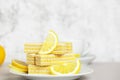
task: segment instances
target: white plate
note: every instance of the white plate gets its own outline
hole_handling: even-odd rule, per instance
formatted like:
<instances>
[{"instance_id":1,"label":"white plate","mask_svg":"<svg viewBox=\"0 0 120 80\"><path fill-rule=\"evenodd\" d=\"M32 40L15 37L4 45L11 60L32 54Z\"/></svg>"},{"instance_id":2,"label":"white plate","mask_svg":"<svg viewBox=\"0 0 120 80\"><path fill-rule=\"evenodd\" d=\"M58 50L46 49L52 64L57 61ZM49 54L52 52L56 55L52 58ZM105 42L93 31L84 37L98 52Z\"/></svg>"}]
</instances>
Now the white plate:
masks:
<instances>
[{"instance_id":1,"label":"white plate","mask_svg":"<svg viewBox=\"0 0 120 80\"><path fill-rule=\"evenodd\" d=\"M80 78L80 76L86 75L92 73L93 71L94 70L85 65L82 65L81 70L79 74L75 74L63 75L40 75L34 74L36 75L30 74L18 73L11 70L10 69L10 73L13 73L11 74L22 76L28 78L26 79L35 80L72 80Z\"/></svg>"}]
</instances>

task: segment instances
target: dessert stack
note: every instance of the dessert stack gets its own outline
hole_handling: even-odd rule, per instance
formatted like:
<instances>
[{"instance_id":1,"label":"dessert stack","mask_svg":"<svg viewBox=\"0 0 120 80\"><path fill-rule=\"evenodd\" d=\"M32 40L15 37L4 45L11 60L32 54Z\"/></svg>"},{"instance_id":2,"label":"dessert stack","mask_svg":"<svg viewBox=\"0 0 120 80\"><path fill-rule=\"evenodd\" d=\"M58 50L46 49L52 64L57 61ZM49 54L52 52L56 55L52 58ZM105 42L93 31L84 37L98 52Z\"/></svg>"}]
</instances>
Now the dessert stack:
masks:
<instances>
[{"instance_id":1,"label":"dessert stack","mask_svg":"<svg viewBox=\"0 0 120 80\"><path fill-rule=\"evenodd\" d=\"M80 69L80 62L77 58L81 56L78 54L74 54L72 48L72 42L60 42L58 41L58 37L56 33L54 31L50 30L48 35L44 42L40 43L25 43L24 46L24 53L26 53L26 62L25 62L24 63L24 64L20 64L24 62L20 61L15 62L20 65L25 66L26 66L26 65L24 65L25 63L27 64L27 72L29 74L45 74L49 75L54 74L56 75L61 74L74 74L79 73ZM16 65L13 65L15 64L11 65L11 68ZM19 66L18 66L19 68L21 67Z\"/></svg>"},{"instance_id":2,"label":"dessert stack","mask_svg":"<svg viewBox=\"0 0 120 80\"><path fill-rule=\"evenodd\" d=\"M74 54L72 54L72 43L70 42L60 42L62 43L58 43L58 44L54 50L52 52L48 54L38 54L39 50L41 49L42 43L26 43L24 46L24 52L26 53L26 57L27 61L26 59L28 66L28 73L31 74L50 74L50 70L49 68L50 66L60 64L65 62L67 63L71 63L71 62L76 60L76 58Z\"/></svg>"}]
</instances>

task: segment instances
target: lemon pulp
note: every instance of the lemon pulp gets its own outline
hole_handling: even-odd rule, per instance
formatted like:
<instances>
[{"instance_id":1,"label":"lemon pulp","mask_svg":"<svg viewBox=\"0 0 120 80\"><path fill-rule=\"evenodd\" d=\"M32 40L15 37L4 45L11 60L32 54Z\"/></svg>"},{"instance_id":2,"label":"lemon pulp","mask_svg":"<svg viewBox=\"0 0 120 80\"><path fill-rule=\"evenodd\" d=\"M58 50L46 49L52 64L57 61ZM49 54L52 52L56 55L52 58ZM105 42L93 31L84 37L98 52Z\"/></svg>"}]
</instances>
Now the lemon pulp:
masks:
<instances>
[{"instance_id":1,"label":"lemon pulp","mask_svg":"<svg viewBox=\"0 0 120 80\"><path fill-rule=\"evenodd\" d=\"M56 33L54 31L50 30L48 35L44 42L43 43L43 44L39 52L39 54L47 54L53 51L56 47L58 43L58 37Z\"/></svg>"},{"instance_id":2,"label":"lemon pulp","mask_svg":"<svg viewBox=\"0 0 120 80\"><path fill-rule=\"evenodd\" d=\"M59 65L55 65L51 66L50 71L51 69L51 74L55 75L68 74L78 74L81 68L81 65L79 60L75 60L77 61L69 63L64 63Z\"/></svg>"}]
</instances>

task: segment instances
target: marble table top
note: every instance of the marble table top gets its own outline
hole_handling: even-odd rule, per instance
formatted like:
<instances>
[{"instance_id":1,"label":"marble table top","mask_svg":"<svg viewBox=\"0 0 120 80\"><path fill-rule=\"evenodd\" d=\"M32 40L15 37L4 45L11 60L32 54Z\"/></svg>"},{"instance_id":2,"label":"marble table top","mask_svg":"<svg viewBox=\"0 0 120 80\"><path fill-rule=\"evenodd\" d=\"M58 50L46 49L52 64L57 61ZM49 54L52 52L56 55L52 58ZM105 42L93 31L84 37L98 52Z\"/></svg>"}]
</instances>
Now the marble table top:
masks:
<instances>
[{"instance_id":1,"label":"marble table top","mask_svg":"<svg viewBox=\"0 0 120 80\"><path fill-rule=\"evenodd\" d=\"M77 80L120 80L120 63L94 63L90 65L94 70L94 72L93 73L86 76L83 76L79 79ZM14 75L9 73L9 70L7 66L7 63L1 66L0 67L0 80L28 80L23 77Z\"/></svg>"}]
</instances>

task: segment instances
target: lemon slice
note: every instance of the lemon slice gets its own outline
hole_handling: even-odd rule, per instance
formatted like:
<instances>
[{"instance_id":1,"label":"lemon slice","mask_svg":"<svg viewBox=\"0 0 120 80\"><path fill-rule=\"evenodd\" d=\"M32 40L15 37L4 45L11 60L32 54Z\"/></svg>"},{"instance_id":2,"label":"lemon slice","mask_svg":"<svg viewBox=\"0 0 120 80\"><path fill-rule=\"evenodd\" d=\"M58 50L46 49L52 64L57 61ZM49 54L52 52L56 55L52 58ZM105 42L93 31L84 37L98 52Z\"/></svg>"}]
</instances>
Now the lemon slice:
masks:
<instances>
[{"instance_id":1,"label":"lemon slice","mask_svg":"<svg viewBox=\"0 0 120 80\"><path fill-rule=\"evenodd\" d=\"M11 69L12 70L16 72L23 73L27 73L29 71L26 69L22 69L12 65L11 63L9 66Z\"/></svg>"},{"instance_id":2,"label":"lemon slice","mask_svg":"<svg viewBox=\"0 0 120 80\"><path fill-rule=\"evenodd\" d=\"M5 48L4 50L3 46L0 45L0 65L3 64L3 63L5 59L5 55L6 57L5 52Z\"/></svg>"},{"instance_id":3,"label":"lemon slice","mask_svg":"<svg viewBox=\"0 0 120 80\"><path fill-rule=\"evenodd\" d=\"M21 69L23 69L27 70L28 68L28 66L25 62L15 59L13 60L12 61L12 65Z\"/></svg>"},{"instance_id":4,"label":"lemon slice","mask_svg":"<svg viewBox=\"0 0 120 80\"><path fill-rule=\"evenodd\" d=\"M73 53L75 54L73 55L77 58L80 58L80 54Z\"/></svg>"},{"instance_id":5,"label":"lemon slice","mask_svg":"<svg viewBox=\"0 0 120 80\"><path fill-rule=\"evenodd\" d=\"M80 69L81 69L81 65L79 60L74 61L76 62L69 63L65 63L58 65L54 65L50 67L51 73L51 74L56 75L69 74L75 74L79 73Z\"/></svg>"},{"instance_id":6,"label":"lemon slice","mask_svg":"<svg viewBox=\"0 0 120 80\"><path fill-rule=\"evenodd\" d=\"M54 31L50 30L48 35L45 41L44 41L42 46L39 52L39 54L47 54L53 51L57 45L58 43L58 37L56 33Z\"/></svg>"}]
</instances>

